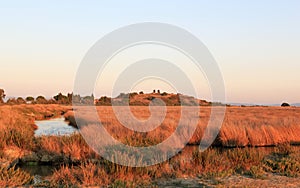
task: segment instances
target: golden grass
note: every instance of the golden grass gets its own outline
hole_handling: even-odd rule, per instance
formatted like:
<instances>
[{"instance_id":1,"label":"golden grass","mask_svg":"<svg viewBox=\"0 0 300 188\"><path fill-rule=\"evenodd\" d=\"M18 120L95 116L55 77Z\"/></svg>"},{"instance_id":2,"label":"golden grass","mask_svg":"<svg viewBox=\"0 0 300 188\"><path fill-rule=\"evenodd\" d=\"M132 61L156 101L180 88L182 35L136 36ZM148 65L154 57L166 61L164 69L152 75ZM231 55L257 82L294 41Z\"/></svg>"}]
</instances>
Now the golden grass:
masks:
<instances>
[{"instance_id":1,"label":"golden grass","mask_svg":"<svg viewBox=\"0 0 300 188\"><path fill-rule=\"evenodd\" d=\"M3 148L2 149L7 146L16 146L24 149L28 149L33 147L34 145L34 140L33 142L34 134L34 129L36 128L34 124L34 120L33 118L28 116L28 119L25 114L20 113L19 109L14 107L15 106L1 106L0 111L0 148Z\"/></svg>"},{"instance_id":2,"label":"golden grass","mask_svg":"<svg viewBox=\"0 0 300 188\"><path fill-rule=\"evenodd\" d=\"M225 117L219 135L213 144L227 147L248 146L272 146L287 142L294 144L300 143L300 108L291 107L287 108L277 107L227 107ZM108 132L111 135L116 139L126 144L134 146L147 146L157 144L170 137L177 128L181 114L180 107L167 107L167 111L165 119L158 127L151 131L144 133L133 131L122 125L115 115L112 107L107 107L99 106L97 109L102 124ZM192 138L189 140L189 144L199 144L203 136L204 131L208 123L211 109L211 107L201 107L199 115L200 121L192 114L188 120L183 122L184 126L189 126L194 120L197 121L197 128ZM150 112L148 107L140 106L131 106L130 108L132 113L137 119L144 120L150 117ZM129 118L127 113L122 113L126 109L123 107L114 107L120 109L120 116L127 125L139 124ZM88 112L80 117L86 125L96 124L97 121L96 117L91 117ZM74 120L74 114L70 113L65 115L69 119L73 120L72 123L76 123ZM181 133L182 138L186 135L184 128ZM198 109L194 107L186 107L193 111ZM156 123L154 120L150 123Z\"/></svg>"},{"instance_id":3,"label":"golden grass","mask_svg":"<svg viewBox=\"0 0 300 188\"><path fill-rule=\"evenodd\" d=\"M222 146L269 146L276 145L287 142L294 144L296 143L300 143L300 108L292 107L288 108L276 107L247 107L243 108L237 107L231 107L227 109L225 119L219 136L219 140Z\"/></svg>"},{"instance_id":4,"label":"golden grass","mask_svg":"<svg viewBox=\"0 0 300 188\"><path fill-rule=\"evenodd\" d=\"M278 173L284 176L298 177L300 175L299 166L299 150L293 151L290 155L283 157L275 157L279 154L271 151L254 148L238 148L222 150L216 149L209 149L201 153L197 148L185 148L181 154L177 155L169 160L159 164L147 167L140 167L142 168L121 166L102 159L97 163L83 162L78 166L64 166L60 169L55 171L51 179L51 182L53 186L91 186L105 186L109 185L113 187L116 183L127 182L126 187L134 187L146 185L152 182L160 179L164 180L178 178L195 177L199 177L211 179L216 178L222 178L237 174L255 178L267 178L266 173Z\"/></svg>"},{"instance_id":5,"label":"golden grass","mask_svg":"<svg viewBox=\"0 0 300 188\"><path fill-rule=\"evenodd\" d=\"M15 167L13 167L9 169L2 167L0 167L0 187L15 187L28 184L33 180L33 177L29 174L19 169L15 169Z\"/></svg>"},{"instance_id":6,"label":"golden grass","mask_svg":"<svg viewBox=\"0 0 300 188\"><path fill-rule=\"evenodd\" d=\"M5 105L0 107L0 159L14 147L21 155L23 150L27 150L52 154L63 155L80 162L80 166L65 166L54 172L51 181L51 186L88 186L109 185L136 186L147 183L159 178L192 177L196 176L211 177L217 176L222 177L237 173L250 175L254 177L259 177L266 172L272 172L288 176L299 176L299 151L291 151L288 143L300 143L300 108L260 107L227 107L226 113L222 128L214 144L222 146L251 146L280 145L275 154L270 156L268 152L263 152L254 148L223 150L211 149L201 152L196 150L190 151L184 151L167 161L147 168L135 168L118 165L107 161L94 153L79 134L68 136L50 136L34 137L34 120L58 116L71 108L67 106L51 105L21 105L9 106ZM160 126L146 133L132 131L122 125L113 113L112 107L99 106L97 110L103 125L110 135L123 143L134 146L147 146L154 145L170 137L176 128L181 114L180 107L167 107L166 117ZM33 178L21 170L3 168L1 173L3 177L0 181L0 186L14 186L26 184ZM196 118L201 117L195 132L188 144L199 144L209 119L210 107L202 107L196 117L191 112L191 120L182 122L187 127ZM150 117L149 107L132 106L131 111L137 118L145 120ZM82 120L87 124L81 131L89 130L88 134L96 134L97 127L95 117L88 117L88 112ZM182 130L179 137L185 138L189 133ZM74 112L68 112L65 117L72 118ZM124 117L128 124L133 122L128 118ZM174 142L174 146L182 144ZM196 107L189 107L192 111ZM13 180L17 184L10 184ZM26 181L21 181L24 176ZM102 138L103 142L107 138ZM123 156L129 158L131 156Z\"/></svg>"},{"instance_id":7,"label":"golden grass","mask_svg":"<svg viewBox=\"0 0 300 188\"><path fill-rule=\"evenodd\" d=\"M0 151L1 157L0 174L0 186L18 186L26 184L30 182L32 178L29 174L19 169L15 169L14 167L10 168L11 163L22 157L27 153L38 150L39 148L45 146L39 146L39 144L34 136L34 131L37 127L34 123L35 120L47 119L45 118L60 116L61 113L67 111L70 107L54 105L2 105L0 108Z\"/></svg>"},{"instance_id":8,"label":"golden grass","mask_svg":"<svg viewBox=\"0 0 300 188\"><path fill-rule=\"evenodd\" d=\"M15 105L11 106L7 105L0 106L0 148L3 148L7 146L16 146L20 148L27 149L31 149L35 147L34 138L34 131L37 127L34 123L35 120L39 120L48 118L52 117L56 117L60 116L64 112L71 108L70 107L55 105Z\"/></svg>"},{"instance_id":9,"label":"golden grass","mask_svg":"<svg viewBox=\"0 0 300 188\"><path fill-rule=\"evenodd\" d=\"M80 134L73 134L69 136L44 136L37 138L37 145L39 146L39 150L45 153L45 152L51 155L62 155L69 158L73 161L77 161L84 160L90 158L96 158L98 157L92 149L87 145L85 141Z\"/></svg>"}]
</instances>

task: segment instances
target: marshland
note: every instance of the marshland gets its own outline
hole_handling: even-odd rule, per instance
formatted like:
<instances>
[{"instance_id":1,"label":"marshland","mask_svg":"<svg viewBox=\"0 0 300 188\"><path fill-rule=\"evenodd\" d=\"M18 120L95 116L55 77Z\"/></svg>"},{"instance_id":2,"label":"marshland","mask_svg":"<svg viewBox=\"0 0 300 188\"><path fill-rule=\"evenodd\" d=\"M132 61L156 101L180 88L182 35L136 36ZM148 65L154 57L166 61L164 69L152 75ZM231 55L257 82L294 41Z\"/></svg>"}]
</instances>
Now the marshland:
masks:
<instances>
[{"instance_id":1,"label":"marshland","mask_svg":"<svg viewBox=\"0 0 300 188\"><path fill-rule=\"evenodd\" d=\"M14 0L0 2L0 187L279 187L300 187L300 62L300 0L202 1L156 1L58 1Z\"/></svg>"},{"instance_id":2,"label":"marshland","mask_svg":"<svg viewBox=\"0 0 300 188\"><path fill-rule=\"evenodd\" d=\"M0 108L0 155L1 169L0 186L24 186L28 185L53 187L62 186L68 187L81 186L128 187L144 186L151 187L162 187L166 186L183 187L191 186L195 187L262 186L280 187L285 186L287 182L292 185L299 186L300 164L300 152L298 144L300 143L300 107L269 107L257 106L249 107L227 106L223 123L219 133L211 146L206 151L200 151L198 147L208 122L212 106L206 105L198 107L186 106L199 117L195 131L182 151L164 162L145 167L130 167L113 163L97 153L90 147L81 135L93 134L94 117L86 116L81 117L87 125L80 127L80 132L58 135L36 135L35 133L38 129L36 122L57 118L64 118L70 126L77 127L74 115L76 108L66 104L16 104L12 105L2 104ZM134 131L123 126L118 120L112 106L96 106L97 113L104 128L112 137L124 144L136 147L144 147L156 145L170 137L177 127L181 114L181 106L166 106L166 114L161 124L147 133ZM150 107L132 105L129 110L138 119L148 119L151 115ZM42 174L32 170L37 167L46 168L47 172ZM125 111L124 106L114 106L121 112ZM127 124L133 123L131 119L125 119ZM179 133L184 137L188 134L183 131ZM187 121L183 121L184 126L189 126ZM101 139L95 139L94 142L101 142ZM131 158L124 153L124 158Z\"/></svg>"}]
</instances>

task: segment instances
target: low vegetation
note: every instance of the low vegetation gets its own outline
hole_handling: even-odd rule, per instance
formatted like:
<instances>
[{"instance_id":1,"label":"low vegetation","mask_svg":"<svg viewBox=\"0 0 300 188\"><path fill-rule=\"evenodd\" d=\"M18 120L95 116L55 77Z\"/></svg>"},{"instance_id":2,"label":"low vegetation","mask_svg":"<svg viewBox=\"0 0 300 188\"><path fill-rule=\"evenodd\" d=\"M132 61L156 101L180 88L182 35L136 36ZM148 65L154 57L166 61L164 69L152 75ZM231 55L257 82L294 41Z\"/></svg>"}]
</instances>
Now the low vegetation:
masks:
<instances>
[{"instance_id":1,"label":"low vegetation","mask_svg":"<svg viewBox=\"0 0 300 188\"><path fill-rule=\"evenodd\" d=\"M23 185L28 185L32 182L33 178L30 174L14 167L8 169L4 167L0 167L0 186L3 187L15 187Z\"/></svg>"},{"instance_id":2,"label":"low vegetation","mask_svg":"<svg viewBox=\"0 0 300 188\"><path fill-rule=\"evenodd\" d=\"M107 185L119 187L134 187L142 185L155 185L157 181L178 178L186 178L217 179L237 175L258 179L267 179L269 174L276 174L289 177L299 177L300 173L300 153L299 149L290 145L300 143L300 134L299 121L300 109L291 107L287 108L273 107L228 107L222 129L215 142L214 146L238 147L231 149L227 149L216 147L211 148L201 153L196 146L186 147L181 153L162 163L148 167L126 167L109 162L98 155L88 146L82 136L78 134L67 136L50 136L34 137L34 131L36 127L33 120L40 120L64 115L75 124L73 113L70 106L52 105L22 104L24 105L1 105L0 110L0 186L16 186L34 184L34 177L23 170L10 165L4 165L6 161L11 161L15 158L21 158L29 154L35 153L39 157L61 157L60 167L41 184L48 186L103 186ZM131 131L120 124L113 113L112 107L102 106L97 108L101 120L105 128L115 139L132 146L148 146L156 144L169 137L176 129L181 112L179 107L167 107L166 117L160 126L147 133L142 133ZM196 118L200 117L195 133L189 141L190 146L200 143L210 112L210 107L202 107ZM132 106L131 111L138 119L147 120L151 115L149 108ZM274 145L274 148L256 148L248 146L264 146ZM87 120L88 125L93 123L93 116ZM189 121L181 123L188 125ZM187 134L183 131L182 136Z\"/></svg>"},{"instance_id":3,"label":"low vegetation","mask_svg":"<svg viewBox=\"0 0 300 188\"><path fill-rule=\"evenodd\" d=\"M227 107L222 127L218 136L213 145L225 147L268 146L274 146L288 142L290 144L300 144L300 108L292 107L288 108L274 107ZM122 125L122 123L127 125L153 126L157 120L155 119L148 121L148 125L144 123L139 123L132 119L127 117L132 115L126 111L126 107L109 107L99 106L97 109L102 124L113 137L129 145L152 145L161 142L166 139L176 130L181 114L181 107L167 107L166 116L160 126L146 133L142 133L130 130ZM198 108L194 107L189 107L189 116L186 121L180 122L186 126L190 126L193 119L198 122L197 127L193 136L188 143L192 145L199 144L202 138L205 129L209 121L210 112L212 107L203 107L197 112ZM151 113L148 107L138 106L130 106L131 112L137 119L146 120L151 117ZM86 112L85 115L80 114L82 120L87 125L96 124L98 119L90 115L91 113ZM69 113L64 115L76 127L74 113ZM154 109L152 113L159 117L161 112L157 106L157 110ZM183 129L182 136L186 136ZM119 114L117 118L116 113L116 109ZM125 120L121 123L118 119ZM135 140L129 140L133 138Z\"/></svg>"},{"instance_id":4,"label":"low vegetation","mask_svg":"<svg viewBox=\"0 0 300 188\"><path fill-rule=\"evenodd\" d=\"M77 166L65 166L55 171L50 181L53 186L66 185L71 187L78 185L84 186L107 185L112 185L122 183L129 187L134 187L144 185L155 184L156 181L161 180L165 181L169 179L189 177L197 177L203 179L218 179L236 175L244 176L256 179L267 179L269 173L279 174L283 176L296 177L300 176L298 162L299 150L295 151L295 155L289 155L281 159L277 159L277 154L273 151L254 148L238 148L222 150L214 147L203 152L199 152L198 148L194 147L184 149L182 153L172 158L168 161L153 166L140 168L128 167L117 165L102 159L95 163L87 162L82 162ZM274 157L274 160L269 159Z\"/></svg>"}]
</instances>

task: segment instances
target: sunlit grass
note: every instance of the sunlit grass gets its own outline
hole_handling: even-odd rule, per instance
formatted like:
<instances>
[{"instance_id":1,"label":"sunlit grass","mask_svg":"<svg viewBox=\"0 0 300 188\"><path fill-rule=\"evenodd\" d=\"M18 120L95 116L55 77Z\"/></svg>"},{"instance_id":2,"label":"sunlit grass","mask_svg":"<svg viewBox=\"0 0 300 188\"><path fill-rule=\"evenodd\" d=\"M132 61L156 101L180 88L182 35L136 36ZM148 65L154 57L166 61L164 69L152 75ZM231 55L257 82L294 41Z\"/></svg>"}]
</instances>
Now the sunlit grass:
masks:
<instances>
[{"instance_id":1,"label":"sunlit grass","mask_svg":"<svg viewBox=\"0 0 300 188\"><path fill-rule=\"evenodd\" d=\"M48 136L34 137L35 128L34 121L59 116L64 112L70 109L70 106L48 105L23 105L7 106L0 106L0 157L3 161L11 155L13 149L19 152L18 157L29 151L44 155L63 156L69 159L69 164L62 163L63 167L56 170L50 178L50 186L94 186L103 185L133 187L141 185L147 185L158 179L190 177L199 177L206 178L225 177L237 174L257 178L265 178L265 173L274 173L295 178L300 175L299 150L293 149L289 143L300 143L300 115L300 108L255 107L231 107L227 108L225 119L220 132L214 144L218 146L254 146L277 145L272 151L266 151L255 148L241 148L227 149L211 148L201 153L196 147L191 151L185 151L162 163L147 167L131 167L118 165L104 159L92 150L80 134L74 134L67 136ZM166 117L161 125L151 131L144 133L130 130L119 123L114 115L111 107L96 107L103 125L109 134L122 143L133 146L149 146L157 144L170 137L177 127L180 116L180 107L168 107ZM15 168L6 168L2 167L1 172L0 186L15 186L29 184L33 178L27 173ZM188 144L199 144L209 118L210 107L201 107L199 115L200 119L195 132ZM97 135L94 116L84 120L88 124L81 129L93 137ZM132 112L137 118L146 119L150 116L149 107L131 107ZM68 112L65 116L74 120L73 112ZM137 160L123 152L123 157L132 160ZM180 136L185 137L188 133L181 130ZM190 121L183 121L185 126L189 126ZM174 142L174 146L180 147L180 143Z\"/></svg>"}]
</instances>

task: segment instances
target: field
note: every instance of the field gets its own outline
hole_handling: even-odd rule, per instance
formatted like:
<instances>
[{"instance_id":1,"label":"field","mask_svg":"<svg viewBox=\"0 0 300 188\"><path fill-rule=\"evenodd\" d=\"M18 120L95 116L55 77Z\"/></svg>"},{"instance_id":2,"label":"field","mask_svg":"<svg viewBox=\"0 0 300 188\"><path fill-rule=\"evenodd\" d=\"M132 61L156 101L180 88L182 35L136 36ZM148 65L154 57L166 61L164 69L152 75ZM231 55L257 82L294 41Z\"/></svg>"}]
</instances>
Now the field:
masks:
<instances>
[{"instance_id":1,"label":"field","mask_svg":"<svg viewBox=\"0 0 300 188\"><path fill-rule=\"evenodd\" d=\"M268 146L274 146L285 143L300 144L300 108L292 107L288 108L276 107L227 107L222 127L218 136L213 145L225 147ZM134 119L129 118L131 112L138 120L147 120L151 115L149 108L145 106L130 106L130 113L126 112L126 107L119 106L116 111L111 107L97 107L97 111L102 124L109 133L115 138L127 144L133 144L137 141L137 144L148 145L159 143L171 136L180 123L185 127L192 126L191 124L196 121L197 123L195 132L187 144L195 145L199 145L204 133L205 128L208 124L211 110L212 107L203 106L199 109L195 107L185 107L185 116L181 115L181 107L167 107L166 115L161 124L159 118L151 119L147 122L136 123ZM79 110L85 112L78 114L85 124L90 125L99 121L95 117L91 116L87 109L80 110L79 106ZM124 125L133 125L136 127L142 126L147 127L153 127L153 130L146 133L140 133L129 129L125 127L119 122L120 118ZM152 107L153 116L157 117L162 116L162 110L158 107ZM65 118L74 119L72 113L66 113ZM189 133L183 132L187 129L183 129L180 136L185 136ZM125 140L128 138L135 138L131 141ZM160 124L157 128L152 124ZM183 120L179 123L181 116ZM77 124L72 120L73 124ZM115 116L119 113L118 117Z\"/></svg>"},{"instance_id":2,"label":"field","mask_svg":"<svg viewBox=\"0 0 300 188\"><path fill-rule=\"evenodd\" d=\"M34 121L56 117L63 115L75 126L72 107L60 105L2 105L0 109L0 161L1 165L0 174L0 186L17 186L24 185L47 186L109 186L113 187L164 186L185 186L189 185L198 186L204 185L226 187L234 185L251 187L262 186L280 187L289 185L299 186L300 164L300 152L298 146L292 146L300 143L300 108L290 107L285 108L279 107L227 107L223 125L212 147L203 152L198 151L197 146L200 142L208 122L211 107L201 107L199 112L193 107L188 107L191 112L188 120L181 121L180 125L188 127L193 122L193 118L200 119L196 124L196 131L188 141L188 146L181 152L169 160L149 167L129 167L115 164L96 154L87 144L80 134L75 134L68 136L50 136L34 137L35 128ZM150 146L155 145L169 138L177 128L181 114L180 107L167 107L166 116L161 123L156 119L147 123L140 123L146 127L152 126L153 130L143 133L130 130L122 125L118 120L112 108L108 106L98 106L97 110L103 126L112 137L124 144L132 146ZM39 165L43 163L54 165L59 167L41 181L37 182L35 177L17 166L21 163L33 165ZM81 121L86 124L80 128L83 135L90 135L94 140L93 146L100 142L102 146L107 146L104 138L98 138L96 118L87 113L81 115ZM130 109L137 119L146 120L151 116L149 107L133 106ZM141 126L126 115L124 107L117 107L121 118L128 124L135 126ZM190 133L181 128L178 132L178 138L186 138ZM181 148L182 144L174 139L173 146ZM161 114L158 108L153 106L152 113ZM124 153L124 159L137 160L132 158ZM258 148L254 146L275 146L266 148ZM151 122L159 125L155 127Z\"/></svg>"}]
</instances>

